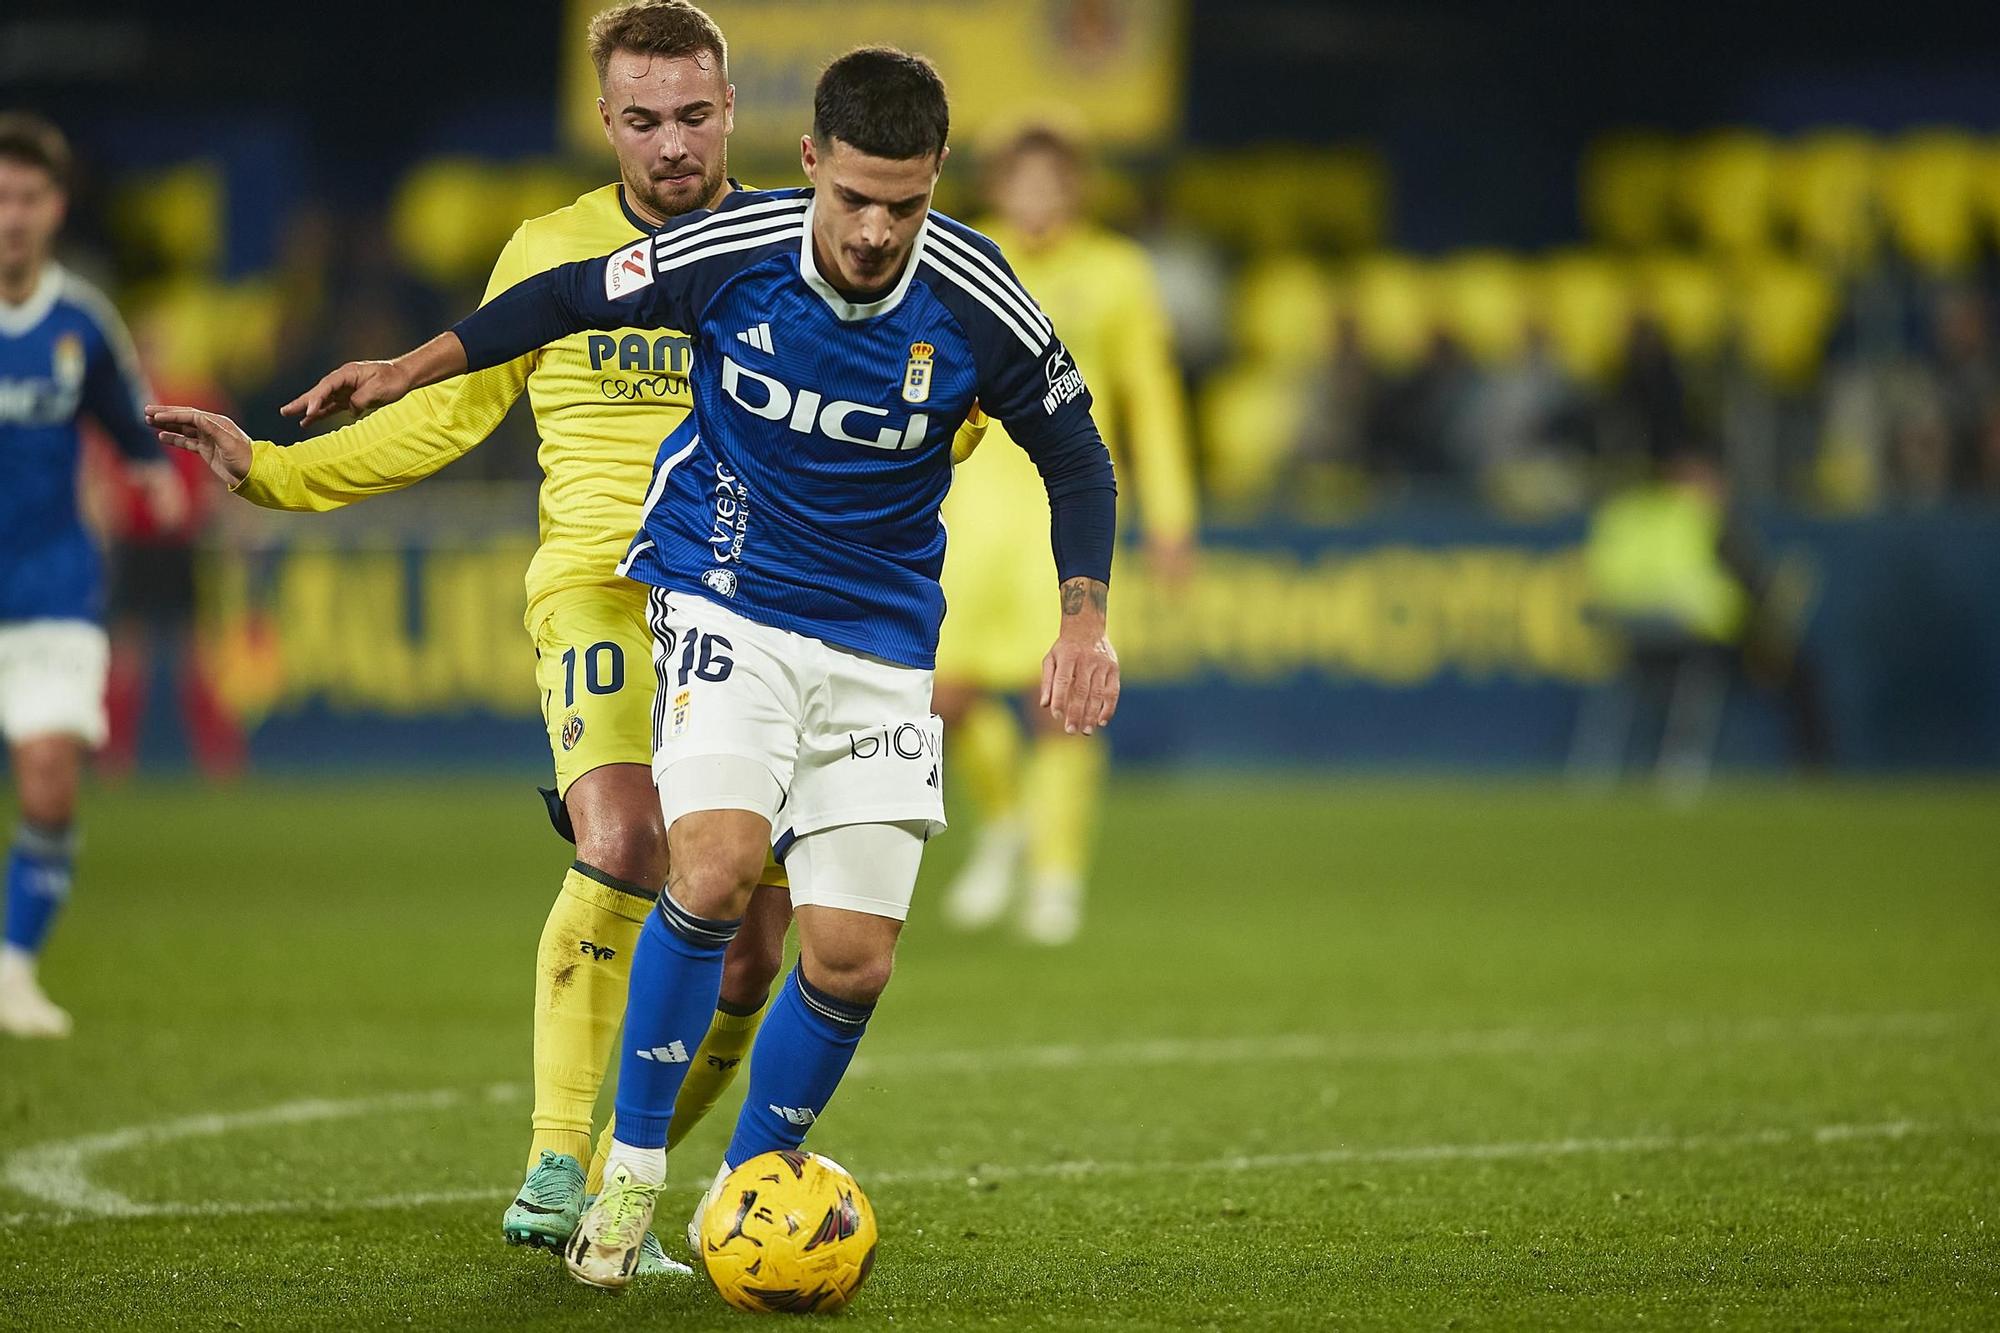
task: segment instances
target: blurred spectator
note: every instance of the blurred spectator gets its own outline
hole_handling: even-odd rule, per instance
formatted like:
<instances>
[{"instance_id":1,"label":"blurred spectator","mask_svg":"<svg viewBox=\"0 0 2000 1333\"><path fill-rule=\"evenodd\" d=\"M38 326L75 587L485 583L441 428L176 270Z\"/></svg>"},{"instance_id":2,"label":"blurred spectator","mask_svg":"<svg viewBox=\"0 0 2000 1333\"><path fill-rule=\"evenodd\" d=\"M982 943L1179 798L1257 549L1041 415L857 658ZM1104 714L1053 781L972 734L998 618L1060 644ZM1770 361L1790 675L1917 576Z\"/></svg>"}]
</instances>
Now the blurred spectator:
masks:
<instances>
[{"instance_id":1,"label":"blurred spectator","mask_svg":"<svg viewBox=\"0 0 2000 1333\"><path fill-rule=\"evenodd\" d=\"M1710 772L1731 680L1739 664L1749 679L1782 691L1792 723L1796 756L1807 768L1822 768L1829 757L1829 738L1816 675L1800 644L1805 600L1797 580L1768 561L1745 514L1731 503L1728 479L1712 456L1679 448L1662 461L1652 479L1615 494L1594 513L1584 549L1596 614L1617 631L1628 651L1623 669L1607 686L1585 697L1573 741L1572 770L1580 775L1615 776L1624 769L1638 722L1655 719L1660 732L1654 767L1664 791L1675 799L1692 799Z\"/></svg>"}]
</instances>

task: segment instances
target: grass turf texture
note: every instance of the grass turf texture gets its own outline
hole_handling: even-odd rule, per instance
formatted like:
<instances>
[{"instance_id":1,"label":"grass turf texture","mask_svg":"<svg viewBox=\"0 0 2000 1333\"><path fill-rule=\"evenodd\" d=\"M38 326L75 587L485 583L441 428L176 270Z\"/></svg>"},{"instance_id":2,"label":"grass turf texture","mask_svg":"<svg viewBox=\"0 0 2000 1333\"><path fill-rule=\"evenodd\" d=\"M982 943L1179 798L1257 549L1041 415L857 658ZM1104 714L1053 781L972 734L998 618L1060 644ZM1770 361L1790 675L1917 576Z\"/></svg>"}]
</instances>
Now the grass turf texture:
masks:
<instances>
[{"instance_id":1,"label":"grass turf texture","mask_svg":"<svg viewBox=\"0 0 2000 1333\"><path fill-rule=\"evenodd\" d=\"M2000 1322L2000 796L1993 787L1726 787L1689 815L1634 795L1583 801L1548 788L1287 779L1122 782L1111 806L1086 938L1067 952L949 934L937 919L937 892L968 838L935 847L898 969L855 1072L811 1142L857 1171L882 1216L883 1257L847 1328L1966 1327ZM150 787L91 796L79 890L44 972L79 1024L69 1043L0 1045L0 1326L36 1328L739 1327L699 1277L609 1297L572 1284L549 1255L503 1248L496 1224L526 1147L529 967L540 923L565 861L525 784L441 781L417 785L261 784L224 792ZM46 1184L65 1164L47 1145L149 1125L74 1156L95 1186L162 1214L94 1217L117 1200L72 1198L80 1218L6 1184ZM679 1155L661 1225L676 1228L714 1165L730 1116L717 1114Z\"/></svg>"}]
</instances>

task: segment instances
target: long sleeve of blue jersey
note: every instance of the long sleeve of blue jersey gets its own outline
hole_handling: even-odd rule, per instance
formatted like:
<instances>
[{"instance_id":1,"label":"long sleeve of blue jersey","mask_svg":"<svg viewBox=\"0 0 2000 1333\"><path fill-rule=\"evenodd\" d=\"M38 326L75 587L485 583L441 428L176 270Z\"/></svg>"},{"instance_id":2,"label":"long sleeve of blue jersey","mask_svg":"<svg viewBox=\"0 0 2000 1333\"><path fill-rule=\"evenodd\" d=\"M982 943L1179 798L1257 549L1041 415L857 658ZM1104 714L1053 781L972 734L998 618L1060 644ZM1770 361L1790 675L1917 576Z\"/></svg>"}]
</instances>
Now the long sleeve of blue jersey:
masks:
<instances>
[{"instance_id":1,"label":"long sleeve of blue jersey","mask_svg":"<svg viewBox=\"0 0 2000 1333\"><path fill-rule=\"evenodd\" d=\"M1091 413L1092 396L1053 326L1021 285L991 240L946 218L934 217L926 242L925 261L943 282L937 289L966 332L978 364L980 404L1032 458L1043 478L1051 507L1051 539L1059 581L1081 576L1109 583L1115 539L1116 483L1111 457Z\"/></svg>"},{"instance_id":2,"label":"long sleeve of blue jersey","mask_svg":"<svg viewBox=\"0 0 2000 1333\"><path fill-rule=\"evenodd\" d=\"M82 387L82 406L106 429L123 455L135 461L156 461L164 456L156 434L145 421L143 408L151 394L131 340L117 314L100 296L84 304L99 334L87 353L85 377Z\"/></svg>"},{"instance_id":3,"label":"long sleeve of blue jersey","mask_svg":"<svg viewBox=\"0 0 2000 1333\"><path fill-rule=\"evenodd\" d=\"M582 331L627 328L697 329L699 313L727 270L703 261L769 243L773 236L795 231L810 201L802 192L733 192L714 210L683 214L654 236L640 239L605 257L563 264L522 281L480 308L453 328L465 350L470 371L501 364L555 340Z\"/></svg>"}]
</instances>

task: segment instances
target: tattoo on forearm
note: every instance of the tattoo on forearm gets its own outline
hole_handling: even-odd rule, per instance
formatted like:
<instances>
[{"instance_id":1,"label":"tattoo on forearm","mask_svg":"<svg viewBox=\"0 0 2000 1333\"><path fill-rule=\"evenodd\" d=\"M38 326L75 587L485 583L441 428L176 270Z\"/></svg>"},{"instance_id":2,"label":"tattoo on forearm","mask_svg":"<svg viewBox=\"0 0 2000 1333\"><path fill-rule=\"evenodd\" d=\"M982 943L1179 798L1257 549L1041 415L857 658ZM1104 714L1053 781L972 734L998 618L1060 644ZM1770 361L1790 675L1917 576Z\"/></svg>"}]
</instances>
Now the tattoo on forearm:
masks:
<instances>
[{"instance_id":1,"label":"tattoo on forearm","mask_svg":"<svg viewBox=\"0 0 2000 1333\"><path fill-rule=\"evenodd\" d=\"M1083 577L1077 577L1063 583L1060 588L1062 611L1065 616L1080 614L1087 605L1102 615L1108 609L1108 586L1103 582Z\"/></svg>"}]
</instances>

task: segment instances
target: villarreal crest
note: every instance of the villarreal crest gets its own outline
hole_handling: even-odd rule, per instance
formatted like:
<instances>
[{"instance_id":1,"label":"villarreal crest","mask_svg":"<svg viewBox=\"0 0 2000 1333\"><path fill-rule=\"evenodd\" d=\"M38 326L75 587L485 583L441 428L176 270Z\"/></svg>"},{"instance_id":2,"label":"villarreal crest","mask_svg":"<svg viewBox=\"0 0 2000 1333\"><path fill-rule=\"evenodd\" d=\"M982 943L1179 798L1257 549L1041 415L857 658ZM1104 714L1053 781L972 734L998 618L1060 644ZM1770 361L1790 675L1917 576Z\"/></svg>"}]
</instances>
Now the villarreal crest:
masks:
<instances>
[{"instance_id":1,"label":"villarreal crest","mask_svg":"<svg viewBox=\"0 0 2000 1333\"><path fill-rule=\"evenodd\" d=\"M911 345L901 397L906 403L919 404L927 402L931 391L933 362L936 348L928 342L919 341Z\"/></svg>"}]
</instances>

